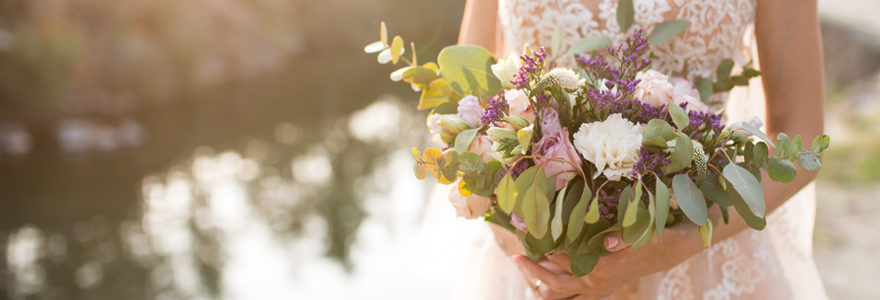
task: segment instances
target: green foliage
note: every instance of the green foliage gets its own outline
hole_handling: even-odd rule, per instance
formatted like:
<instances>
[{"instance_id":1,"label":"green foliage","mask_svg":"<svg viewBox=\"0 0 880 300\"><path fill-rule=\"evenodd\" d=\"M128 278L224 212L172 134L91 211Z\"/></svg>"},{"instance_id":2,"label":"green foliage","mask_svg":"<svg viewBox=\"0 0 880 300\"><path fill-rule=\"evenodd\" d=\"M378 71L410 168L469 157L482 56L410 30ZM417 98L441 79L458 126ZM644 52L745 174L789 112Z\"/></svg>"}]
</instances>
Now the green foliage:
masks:
<instances>
[{"instance_id":1,"label":"green foliage","mask_svg":"<svg viewBox=\"0 0 880 300\"><path fill-rule=\"evenodd\" d=\"M727 189L728 195L734 207L738 213L746 222L750 227L758 230L762 230L766 225L766 219L755 215L750 207L735 189Z\"/></svg>"},{"instance_id":2,"label":"green foliage","mask_svg":"<svg viewBox=\"0 0 880 300\"><path fill-rule=\"evenodd\" d=\"M557 24L554 30L553 37L552 35L551 42L551 53L552 57L557 57L560 55L562 38L563 32L562 26L559 24Z\"/></svg>"},{"instance_id":3,"label":"green foliage","mask_svg":"<svg viewBox=\"0 0 880 300\"><path fill-rule=\"evenodd\" d=\"M648 40L651 45L658 45L664 43L672 38L676 35L682 32L689 26L689 22L685 20L671 20L659 24L654 28L649 37Z\"/></svg>"},{"instance_id":4,"label":"green foliage","mask_svg":"<svg viewBox=\"0 0 880 300\"><path fill-rule=\"evenodd\" d=\"M673 129L665 120L657 119L652 119L645 125L642 142L646 146L654 146L663 148L667 147L666 142L675 139L677 135Z\"/></svg>"},{"instance_id":5,"label":"green foliage","mask_svg":"<svg viewBox=\"0 0 880 300\"><path fill-rule=\"evenodd\" d=\"M673 151L669 156L670 164L664 167L664 173L669 174L677 172L691 165L693 158L694 149L692 141L688 136L680 132L677 134L675 147Z\"/></svg>"},{"instance_id":6,"label":"green foliage","mask_svg":"<svg viewBox=\"0 0 880 300\"><path fill-rule=\"evenodd\" d=\"M704 181L700 188L705 198L713 202L726 207L732 205L732 204L729 198L725 187L721 185L722 179L719 174L715 173L710 173Z\"/></svg>"},{"instance_id":7,"label":"green foliage","mask_svg":"<svg viewBox=\"0 0 880 300\"><path fill-rule=\"evenodd\" d=\"M548 198L548 194L552 195L555 185L550 186L548 178L545 176L542 168L538 166L533 166L527 170L516 179L515 184L518 190L524 190L518 200L522 218L524 219L530 235L537 239L542 239L547 233L549 229L550 213L550 202Z\"/></svg>"},{"instance_id":8,"label":"green foliage","mask_svg":"<svg viewBox=\"0 0 880 300\"><path fill-rule=\"evenodd\" d=\"M618 3L616 18L617 18L617 22L622 32L626 33L633 24L635 12L633 2L632 0L620 0Z\"/></svg>"},{"instance_id":9,"label":"green foliage","mask_svg":"<svg viewBox=\"0 0 880 300\"><path fill-rule=\"evenodd\" d=\"M744 130L754 135L768 144L774 147L776 147L771 139L764 133L758 129L751 125L745 122L740 122L728 128L732 131L739 130Z\"/></svg>"},{"instance_id":10,"label":"green foliage","mask_svg":"<svg viewBox=\"0 0 880 300\"><path fill-rule=\"evenodd\" d=\"M568 186L566 185L563 189L559 191L553 205L554 205L554 212L553 216L551 220L550 228L551 234L554 240L558 240L563 232L563 210L564 206L565 194Z\"/></svg>"},{"instance_id":11,"label":"green foliage","mask_svg":"<svg viewBox=\"0 0 880 300\"><path fill-rule=\"evenodd\" d=\"M702 193L692 181L688 175L684 174L679 174L675 176L674 175L672 185L674 194L679 206L686 216L697 225L701 225L705 224L707 218L708 208Z\"/></svg>"},{"instance_id":12,"label":"green foliage","mask_svg":"<svg viewBox=\"0 0 880 300\"><path fill-rule=\"evenodd\" d=\"M683 131L689 124L689 118L687 113L684 109L677 105L670 105L668 109L669 114L679 132Z\"/></svg>"},{"instance_id":13,"label":"green foliage","mask_svg":"<svg viewBox=\"0 0 880 300\"><path fill-rule=\"evenodd\" d=\"M703 246L707 248L711 246L713 228L713 224L711 220L712 219L707 219L705 224L700 226L699 229L700 234L703 242Z\"/></svg>"},{"instance_id":14,"label":"green foliage","mask_svg":"<svg viewBox=\"0 0 880 300\"><path fill-rule=\"evenodd\" d=\"M473 140L481 128L472 128L474 129L469 129L461 131L456 137L453 148L456 151L460 153L465 153L468 149Z\"/></svg>"},{"instance_id":15,"label":"green foliage","mask_svg":"<svg viewBox=\"0 0 880 300\"><path fill-rule=\"evenodd\" d=\"M711 81L706 78L700 77L696 82L696 87L699 92L702 102L708 102L713 92L715 92L714 88Z\"/></svg>"},{"instance_id":16,"label":"green foliage","mask_svg":"<svg viewBox=\"0 0 880 300\"><path fill-rule=\"evenodd\" d=\"M729 163L722 171L724 178L731 184L737 195L747 206L750 213L758 217L764 217L765 209L764 195L760 183L749 171L734 163ZM740 211L741 207L737 207L737 210ZM736 206L736 200L732 203Z\"/></svg>"},{"instance_id":17,"label":"green foliage","mask_svg":"<svg viewBox=\"0 0 880 300\"><path fill-rule=\"evenodd\" d=\"M568 50L564 56L569 56L578 53L592 52L593 51L600 50L611 44L611 39L606 36L589 36L581 39L575 42Z\"/></svg>"},{"instance_id":18,"label":"green foliage","mask_svg":"<svg viewBox=\"0 0 880 300\"><path fill-rule=\"evenodd\" d=\"M572 185L570 194L573 196L580 195L577 204L573 209L569 218L567 236L567 240L572 243L580 234L585 224L584 220L588 205L593 197L590 188L581 181L574 181ZM593 200L594 202L599 200Z\"/></svg>"},{"instance_id":19,"label":"green foliage","mask_svg":"<svg viewBox=\"0 0 880 300\"><path fill-rule=\"evenodd\" d=\"M624 226L621 233L623 241L629 243L635 243L644 236L650 230L653 221L647 209L643 203L637 202L633 202L628 206L627 210L634 208L637 213L636 221L630 226Z\"/></svg>"},{"instance_id":20,"label":"green foliage","mask_svg":"<svg viewBox=\"0 0 880 300\"><path fill-rule=\"evenodd\" d=\"M661 235L662 229L666 224L669 211L670 195L668 188L664 182L658 178L655 181L655 195L656 201L655 222L655 226L657 229L657 236L660 237Z\"/></svg>"},{"instance_id":21,"label":"green foliage","mask_svg":"<svg viewBox=\"0 0 880 300\"><path fill-rule=\"evenodd\" d=\"M484 48L476 46L462 45L445 47L440 53L437 60L442 78L446 81L453 90L460 95L495 95L501 88L501 82L492 74L490 66L495 63L494 57Z\"/></svg>"},{"instance_id":22,"label":"green foliage","mask_svg":"<svg viewBox=\"0 0 880 300\"><path fill-rule=\"evenodd\" d=\"M391 56L391 60L393 64L397 64L399 60L401 55L403 54L405 50L404 43L403 39L399 36L395 36L392 41L390 48Z\"/></svg>"},{"instance_id":23,"label":"green foliage","mask_svg":"<svg viewBox=\"0 0 880 300\"><path fill-rule=\"evenodd\" d=\"M797 174L797 170L792 162L786 159L777 156L769 158L768 168L767 170L770 177L774 181L786 183L791 182L795 178Z\"/></svg>"},{"instance_id":24,"label":"green foliage","mask_svg":"<svg viewBox=\"0 0 880 300\"><path fill-rule=\"evenodd\" d=\"M729 77L733 67L734 67L734 61L731 59L727 58L727 59L722 60L716 70L716 75L718 80L730 78Z\"/></svg>"},{"instance_id":25,"label":"green foliage","mask_svg":"<svg viewBox=\"0 0 880 300\"><path fill-rule=\"evenodd\" d=\"M581 277L586 275L590 273L595 267L598 263L599 259L598 255L590 253L578 253L578 254L570 256L570 267L574 276L577 277Z\"/></svg>"},{"instance_id":26,"label":"green foliage","mask_svg":"<svg viewBox=\"0 0 880 300\"><path fill-rule=\"evenodd\" d=\"M508 172L501 180L498 185L495 191L498 202L499 208L504 212L509 214L513 211L517 203L519 197L519 193L510 172Z\"/></svg>"}]
</instances>

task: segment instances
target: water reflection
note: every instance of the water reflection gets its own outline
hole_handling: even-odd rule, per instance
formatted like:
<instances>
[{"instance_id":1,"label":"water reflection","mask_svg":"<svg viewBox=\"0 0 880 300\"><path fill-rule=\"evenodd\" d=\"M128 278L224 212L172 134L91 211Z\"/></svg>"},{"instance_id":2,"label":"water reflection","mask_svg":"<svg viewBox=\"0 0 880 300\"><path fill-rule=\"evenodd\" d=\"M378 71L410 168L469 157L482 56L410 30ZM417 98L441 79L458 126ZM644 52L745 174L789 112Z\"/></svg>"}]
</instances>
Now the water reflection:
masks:
<instances>
[{"instance_id":1,"label":"water reflection","mask_svg":"<svg viewBox=\"0 0 880 300\"><path fill-rule=\"evenodd\" d=\"M132 213L124 217L103 212L107 202L81 199L90 192L80 190L66 199L58 193L47 193L55 198L46 204L70 201L81 210L65 219L44 220L31 214L19 220L7 220L3 264L3 293L14 298L91 298L160 299L265 299L303 295L320 295L340 281L362 284L363 262L352 260L352 245L359 244L359 257L379 255L375 251L387 252L402 230L412 233L418 224L428 186L412 178L408 146L423 144L422 130L423 116L393 96L383 96L366 107L322 126L294 121L283 121L269 127L270 134L247 137L235 147L199 146L173 164L138 179L140 201L125 209ZM62 121L58 131L59 156L118 150L123 146L136 148L151 128L129 121L107 125L84 119ZM3 201L6 208L34 206L18 202L34 198L33 190L8 189L16 201ZM93 180L106 179L114 173L92 170ZM119 202L124 196L108 188L106 198ZM14 163L6 163L5 169L16 168ZM99 184L119 184L110 180ZM78 159L96 159L87 155ZM122 202L114 207L127 207Z\"/></svg>"}]
</instances>

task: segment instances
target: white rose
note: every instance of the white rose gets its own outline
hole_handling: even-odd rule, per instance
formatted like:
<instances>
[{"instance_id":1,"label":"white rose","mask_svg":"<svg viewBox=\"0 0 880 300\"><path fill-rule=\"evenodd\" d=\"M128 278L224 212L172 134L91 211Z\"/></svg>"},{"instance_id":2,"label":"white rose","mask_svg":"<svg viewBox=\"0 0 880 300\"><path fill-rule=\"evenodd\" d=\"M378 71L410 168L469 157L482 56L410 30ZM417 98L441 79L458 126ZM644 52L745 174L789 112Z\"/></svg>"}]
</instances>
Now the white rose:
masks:
<instances>
[{"instance_id":1,"label":"white rose","mask_svg":"<svg viewBox=\"0 0 880 300\"><path fill-rule=\"evenodd\" d=\"M511 55L506 58L501 59L495 64L491 66L491 70L494 75L500 80L503 88L507 89L511 89L515 87L510 81L514 80L514 75L518 73L521 66L521 61L519 57L515 55Z\"/></svg>"},{"instance_id":2,"label":"white rose","mask_svg":"<svg viewBox=\"0 0 880 300\"><path fill-rule=\"evenodd\" d=\"M484 163L488 163L491 161L496 159L496 155L493 149L493 142L488 136L480 134L476 137L469 146L467 151L476 154L481 158Z\"/></svg>"},{"instance_id":3,"label":"white rose","mask_svg":"<svg viewBox=\"0 0 880 300\"><path fill-rule=\"evenodd\" d=\"M577 73L570 69L564 68L554 68L544 75L542 79L552 76L555 77L560 87L570 90L577 89L585 84L585 79L581 79Z\"/></svg>"},{"instance_id":4,"label":"white rose","mask_svg":"<svg viewBox=\"0 0 880 300\"><path fill-rule=\"evenodd\" d=\"M610 180L617 181L623 176L629 173L638 160L638 154L642 141L643 127L623 118L620 113L609 115L605 121L582 124L579 130L574 136L574 146L583 157L598 168L594 178L598 177L600 172Z\"/></svg>"},{"instance_id":5,"label":"white rose","mask_svg":"<svg viewBox=\"0 0 880 300\"><path fill-rule=\"evenodd\" d=\"M489 209L492 202L491 198L473 194L469 196L462 195L459 190L459 182L452 185L449 195L449 200L455 209L457 216L472 219L480 217L486 214Z\"/></svg>"},{"instance_id":6,"label":"white rose","mask_svg":"<svg viewBox=\"0 0 880 300\"><path fill-rule=\"evenodd\" d=\"M637 74L636 79L640 80L635 89L635 96L643 102L656 106L668 105L673 102L673 93L674 87L668 80L667 76L655 70L648 70Z\"/></svg>"},{"instance_id":7,"label":"white rose","mask_svg":"<svg viewBox=\"0 0 880 300\"><path fill-rule=\"evenodd\" d=\"M521 90L509 90L505 92L505 98L507 101L509 108L509 114L512 115L524 118L531 123L535 121L535 114L530 105L529 98L525 92Z\"/></svg>"},{"instance_id":8,"label":"white rose","mask_svg":"<svg viewBox=\"0 0 880 300\"><path fill-rule=\"evenodd\" d=\"M481 122L482 110L479 104L479 101L477 97L470 95L463 98L459 101L457 110L458 110L457 116L463 120L471 128L476 128L482 126Z\"/></svg>"}]
</instances>

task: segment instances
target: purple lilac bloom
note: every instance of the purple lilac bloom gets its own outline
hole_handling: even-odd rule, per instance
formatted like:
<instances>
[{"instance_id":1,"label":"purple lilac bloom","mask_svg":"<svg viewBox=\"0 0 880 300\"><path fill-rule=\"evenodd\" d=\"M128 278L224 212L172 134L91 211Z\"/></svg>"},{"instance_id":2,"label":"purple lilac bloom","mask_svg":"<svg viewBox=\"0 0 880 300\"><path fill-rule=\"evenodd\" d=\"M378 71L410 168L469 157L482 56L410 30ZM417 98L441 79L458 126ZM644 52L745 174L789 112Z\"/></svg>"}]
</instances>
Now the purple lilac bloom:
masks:
<instances>
[{"instance_id":1,"label":"purple lilac bloom","mask_svg":"<svg viewBox=\"0 0 880 300\"><path fill-rule=\"evenodd\" d=\"M489 103L485 109L481 118L481 122L484 124L490 124L493 122L501 120L504 116L504 115L508 114L509 108L508 104L504 96L503 91L495 97L490 98Z\"/></svg>"},{"instance_id":2,"label":"purple lilac bloom","mask_svg":"<svg viewBox=\"0 0 880 300\"><path fill-rule=\"evenodd\" d=\"M597 196L599 201L600 218L609 220L613 218L618 206L620 195L618 190L616 194L610 194L604 189L600 189ZM589 208L588 206L587 212L589 212Z\"/></svg>"}]
</instances>

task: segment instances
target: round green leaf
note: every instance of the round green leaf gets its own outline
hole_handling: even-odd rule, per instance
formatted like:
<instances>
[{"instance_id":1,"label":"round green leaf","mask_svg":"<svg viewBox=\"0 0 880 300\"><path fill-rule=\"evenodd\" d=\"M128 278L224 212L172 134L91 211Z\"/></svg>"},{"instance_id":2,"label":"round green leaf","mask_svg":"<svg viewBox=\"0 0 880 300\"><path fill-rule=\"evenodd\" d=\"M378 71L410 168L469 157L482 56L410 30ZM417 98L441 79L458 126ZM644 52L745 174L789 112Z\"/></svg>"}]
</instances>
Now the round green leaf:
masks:
<instances>
[{"instance_id":1,"label":"round green leaf","mask_svg":"<svg viewBox=\"0 0 880 300\"><path fill-rule=\"evenodd\" d=\"M697 225L703 225L706 221L708 208L702 193L686 174L680 174L673 177L673 190L679 206L687 217Z\"/></svg>"},{"instance_id":2,"label":"round green leaf","mask_svg":"<svg viewBox=\"0 0 880 300\"><path fill-rule=\"evenodd\" d=\"M448 85L460 95L477 95L481 94L495 95L501 88L501 84L491 71L491 67L495 62L495 60L489 51L482 47L465 45L457 45L444 48L438 56L438 63L441 75Z\"/></svg>"},{"instance_id":3,"label":"round green leaf","mask_svg":"<svg viewBox=\"0 0 880 300\"><path fill-rule=\"evenodd\" d=\"M797 170L792 162L786 159L774 156L770 158L767 171L771 179L775 181L780 182L786 183L791 182L795 178L797 174Z\"/></svg>"}]
</instances>

